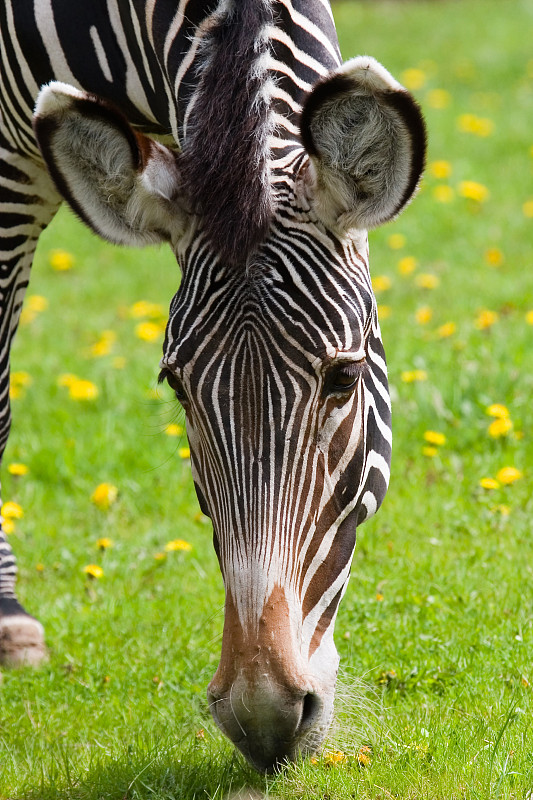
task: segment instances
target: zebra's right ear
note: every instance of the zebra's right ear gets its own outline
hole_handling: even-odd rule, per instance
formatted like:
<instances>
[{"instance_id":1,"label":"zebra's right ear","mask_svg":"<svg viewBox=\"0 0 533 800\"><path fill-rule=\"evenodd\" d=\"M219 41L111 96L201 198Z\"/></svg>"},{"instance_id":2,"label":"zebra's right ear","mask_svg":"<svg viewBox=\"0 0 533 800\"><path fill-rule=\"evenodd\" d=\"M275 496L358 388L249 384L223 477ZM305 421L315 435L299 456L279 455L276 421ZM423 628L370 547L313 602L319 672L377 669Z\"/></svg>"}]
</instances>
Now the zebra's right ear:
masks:
<instances>
[{"instance_id":1,"label":"zebra's right ear","mask_svg":"<svg viewBox=\"0 0 533 800\"><path fill-rule=\"evenodd\" d=\"M46 165L59 191L83 221L102 237L114 243L140 246L178 238L184 230L185 214L178 201L180 194L180 181L176 154L172 150L133 130L123 115L105 101L62 83L54 82L43 88L38 96L34 118L34 131Z\"/></svg>"},{"instance_id":2,"label":"zebra's right ear","mask_svg":"<svg viewBox=\"0 0 533 800\"><path fill-rule=\"evenodd\" d=\"M342 231L373 228L395 217L415 194L425 163L426 139L425 125L419 106L411 95L374 59L366 56L352 59L317 83L304 101L300 125L302 139L310 158L309 180L312 199L318 215L327 225Z\"/></svg>"}]
</instances>

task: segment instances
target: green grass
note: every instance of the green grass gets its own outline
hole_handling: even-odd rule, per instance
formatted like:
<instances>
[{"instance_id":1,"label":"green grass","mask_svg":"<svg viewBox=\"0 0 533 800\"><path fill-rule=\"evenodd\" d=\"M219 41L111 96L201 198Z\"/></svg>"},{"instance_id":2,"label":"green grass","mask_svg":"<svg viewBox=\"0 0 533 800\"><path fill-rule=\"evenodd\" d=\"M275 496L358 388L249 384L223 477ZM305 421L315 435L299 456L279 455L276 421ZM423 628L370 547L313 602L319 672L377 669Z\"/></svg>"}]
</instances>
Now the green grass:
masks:
<instances>
[{"instance_id":1,"label":"green grass","mask_svg":"<svg viewBox=\"0 0 533 800\"><path fill-rule=\"evenodd\" d=\"M221 798L247 784L279 798L428 798L524 798L533 788L533 540L531 535L533 458L533 328L524 317L533 307L533 235L522 205L533 197L533 71L531 41L533 2L490 0L443 2L339 3L335 6L344 57L367 51L398 75L410 68L422 69L424 84L415 92L424 108L429 126L429 161L446 160L453 168L449 179L436 179L429 170L420 196L398 221L371 235L372 275L390 277L391 287L378 293L393 401L394 444L391 489L377 517L360 529L350 584L339 614L336 637L342 664L342 704L336 730L319 762L298 764L268 782L252 773L216 731L206 709L205 688L217 664L222 626L223 589L209 530L198 509L187 462L177 452L187 441L164 435L169 422L184 422L166 388L153 400L161 342L142 342L124 309L143 299L167 306L179 282L178 269L168 251L132 251L104 246L63 211L42 238L29 293L46 296L49 306L18 332L12 369L28 371L33 381L13 403L14 427L4 464L22 461L31 471L18 479L3 471L3 497L20 503L25 512L11 538L20 563L20 600L45 624L51 659L42 669L5 671L0 690L0 797L69 800ZM99 398L90 404L71 400L56 378L69 371L98 385ZM487 405L498 402L507 405L514 425L511 435L495 440L488 435ZM104 480L119 487L119 501L106 513L90 503L91 492ZM482 490L479 480L512 465L524 474L515 484ZM469 113L494 122L491 136L459 131L458 117ZM118 335L110 355L89 359L87 350L107 328ZM466 179L485 185L491 194L483 204L460 197L457 187ZM64 274L50 269L49 252L61 247L75 254L75 267ZM427 429L446 435L434 458L422 453ZM190 542L194 549L153 558L176 537ZM500 315L491 329L477 330L475 318L485 308ZM418 287L417 274L436 274L440 285L431 290ZM412 275L400 275L397 261L411 255L418 263ZM354 757L362 743L371 746L371 763L363 768ZM448 204L435 200L436 186L449 185L455 194ZM431 108L435 88L449 92L448 107ZM104 568L104 577L90 581L82 571L91 562ZM426 381L405 383L401 372L424 369ZM422 305L432 308L433 318L423 326L413 316ZM485 252L492 247L504 254L501 266L489 266ZM388 240L394 232L406 236L404 249L392 250ZM342 749L348 760L329 764L327 750ZM437 332L444 323L455 322L456 332L443 339ZM115 546L103 552L95 545L98 538L111 537ZM123 370L113 366L115 356L126 358Z\"/></svg>"}]
</instances>

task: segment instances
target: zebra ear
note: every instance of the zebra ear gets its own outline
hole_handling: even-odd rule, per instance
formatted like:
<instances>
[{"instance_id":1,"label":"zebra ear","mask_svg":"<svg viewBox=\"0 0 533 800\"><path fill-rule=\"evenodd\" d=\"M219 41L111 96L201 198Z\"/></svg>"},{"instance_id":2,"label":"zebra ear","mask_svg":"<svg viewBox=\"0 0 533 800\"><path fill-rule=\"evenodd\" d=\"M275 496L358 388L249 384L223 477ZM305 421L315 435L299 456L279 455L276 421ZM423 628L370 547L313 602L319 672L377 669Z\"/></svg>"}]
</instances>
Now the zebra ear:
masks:
<instances>
[{"instance_id":1,"label":"zebra ear","mask_svg":"<svg viewBox=\"0 0 533 800\"><path fill-rule=\"evenodd\" d=\"M304 103L300 123L302 139L311 160L310 169L311 192L317 212L326 224L341 230L373 228L395 217L412 197L417 187L425 164L426 132L421 110L412 96L376 61L369 57L356 57L319 82L308 95Z\"/></svg>"},{"instance_id":2,"label":"zebra ear","mask_svg":"<svg viewBox=\"0 0 533 800\"><path fill-rule=\"evenodd\" d=\"M59 191L83 221L102 237L114 243L140 246L177 238L183 230L185 215L178 202L180 183L176 154L172 150L133 130L123 115L104 101L63 83L53 82L41 90L35 107L34 130L46 165Z\"/></svg>"}]
</instances>

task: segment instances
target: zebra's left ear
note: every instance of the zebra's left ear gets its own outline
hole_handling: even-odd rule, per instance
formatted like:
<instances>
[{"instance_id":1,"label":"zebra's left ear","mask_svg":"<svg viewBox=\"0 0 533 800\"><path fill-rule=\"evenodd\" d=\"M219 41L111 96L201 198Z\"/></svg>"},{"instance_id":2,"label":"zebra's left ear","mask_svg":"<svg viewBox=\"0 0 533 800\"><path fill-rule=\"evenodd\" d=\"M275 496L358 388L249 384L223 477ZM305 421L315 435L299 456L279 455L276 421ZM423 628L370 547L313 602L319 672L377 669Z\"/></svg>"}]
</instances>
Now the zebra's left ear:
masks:
<instances>
[{"instance_id":1,"label":"zebra's left ear","mask_svg":"<svg viewBox=\"0 0 533 800\"><path fill-rule=\"evenodd\" d=\"M311 192L318 215L329 226L343 230L373 228L395 217L414 195L425 165L426 129L420 108L412 96L372 57L356 57L318 83L304 101L300 124L302 139L311 160L310 168Z\"/></svg>"}]
</instances>

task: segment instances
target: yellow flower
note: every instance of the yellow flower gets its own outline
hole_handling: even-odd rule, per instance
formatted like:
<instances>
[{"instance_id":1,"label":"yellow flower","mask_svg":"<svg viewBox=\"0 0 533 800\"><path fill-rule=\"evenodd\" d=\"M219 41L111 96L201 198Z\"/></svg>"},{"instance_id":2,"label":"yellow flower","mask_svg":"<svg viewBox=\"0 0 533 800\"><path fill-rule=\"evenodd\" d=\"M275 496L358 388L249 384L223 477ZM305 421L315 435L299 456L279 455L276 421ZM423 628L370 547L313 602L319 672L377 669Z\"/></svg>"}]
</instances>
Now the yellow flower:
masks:
<instances>
[{"instance_id":1,"label":"yellow flower","mask_svg":"<svg viewBox=\"0 0 533 800\"><path fill-rule=\"evenodd\" d=\"M374 292L378 292L388 290L391 286L391 281L389 277L385 275L377 276L372 279L372 284Z\"/></svg>"},{"instance_id":2,"label":"yellow flower","mask_svg":"<svg viewBox=\"0 0 533 800\"><path fill-rule=\"evenodd\" d=\"M509 506L504 504L500 504L491 509L490 508L491 512L498 512L504 517L510 516L509 515L511 510Z\"/></svg>"},{"instance_id":3,"label":"yellow flower","mask_svg":"<svg viewBox=\"0 0 533 800\"><path fill-rule=\"evenodd\" d=\"M422 453L427 457L434 457L437 455L438 451L437 447L431 446L426 446L422 448Z\"/></svg>"},{"instance_id":4,"label":"yellow flower","mask_svg":"<svg viewBox=\"0 0 533 800\"><path fill-rule=\"evenodd\" d=\"M26 299L24 305L29 311L38 313L43 311L47 309L49 304L47 299L40 295L29 295Z\"/></svg>"},{"instance_id":5,"label":"yellow flower","mask_svg":"<svg viewBox=\"0 0 533 800\"><path fill-rule=\"evenodd\" d=\"M155 319L160 317L164 317L166 313L162 305L148 301L143 300L135 303L129 308L129 316L138 319L144 317Z\"/></svg>"},{"instance_id":6,"label":"yellow flower","mask_svg":"<svg viewBox=\"0 0 533 800\"><path fill-rule=\"evenodd\" d=\"M402 72L400 80L406 88L412 90L417 90L423 87L427 80L426 75L423 70L415 68L409 68Z\"/></svg>"},{"instance_id":7,"label":"yellow flower","mask_svg":"<svg viewBox=\"0 0 533 800\"><path fill-rule=\"evenodd\" d=\"M40 562L36 564L36 567L35 567L38 572L43 572L45 568L43 564Z\"/></svg>"},{"instance_id":8,"label":"yellow flower","mask_svg":"<svg viewBox=\"0 0 533 800\"><path fill-rule=\"evenodd\" d=\"M406 383L421 382L427 380L427 373L425 370L417 369L418 370L403 371L401 374L401 380Z\"/></svg>"},{"instance_id":9,"label":"yellow flower","mask_svg":"<svg viewBox=\"0 0 533 800\"><path fill-rule=\"evenodd\" d=\"M500 267L504 260L504 257L502 251L495 247L485 250L484 256L486 263L494 267Z\"/></svg>"},{"instance_id":10,"label":"yellow flower","mask_svg":"<svg viewBox=\"0 0 533 800\"><path fill-rule=\"evenodd\" d=\"M362 746L359 750L357 754L357 760L360 765L365 767L369 765L371 761L371 757L372 753L371 748L367 746Z\"/></svg>"},{"instance_id":11,"label":"yellow flower","mask_svg":"<svg viewBox=\"0 0 533 800\"><path fill-rule=\"evenodd\" d=\"M501 417L494 420L489 426L488 431L489 435L493 438L500 438L508 434L512 430L513 424L509 418L505 417Z\"/></svg>"},{"instance_id":12,"label":"yellow flower","mask_svg":"<svg viewBox=\"0 0 533 800\"><path fill-rule=\"evenodd\" d=\"M527 324L532 325L533 325L533 310L529 310L526 314L525 317Z\"/></svg>"},{"instance_id":13,"label":"yellow flower","mask_svg":"<svg viewBox=\"0 0 533 800\"><path fill-rule=\"evenodd\" d=\"M99 508L104 510L109 509L112 504L114 504L118 496L118 491L117 487L109 483L105 482L98 485L93 492L91 496L91 501Z\"/></svg>"},{"instance_id":14,"label":"yellow flower","mask_svg":"<svg viewBox=\"0 0 533 800\"><path fill-rule=\"evenodd\" d=\"M169 552L176 551L191 551L193 546L189 543L181 539L177 539L168 542L164 547L165 551Z\"/></svg>"},{"instance_id":15,"label":"yellow flower","mask_svg":"<svg viewBox=\"0 0 533 800\"><path fill-rule=\"evenodd\" d=\"M480 311L476 319L475 324L476 328L480 330L484 330L489 328L497 322L498 318L497 312L485 309L485 310Z\"/></svg>"},{"instance_id":16,"label":"yellow flower","mask_svg":"<svg viewBox=\"0 0 533 800\"><path fill-rule=\"evenodd\" d=\"M183 447L178 449L178 454L181 459L189 459L190 457L190 448L188 447Z\"/></svg>"},{"instance_id":17,"label":"yellow flower","mask_svg":"<svg viewBox=\"0 0 533 800\"><path fill-rule=\"evenodd\" d=\"M457 124L460 131L473 134L482 137L487 137L491 135L494 129L494 124L492 120L486 118L478 117L473 114L468 113L460 115L457 121Z\"/></svg>"},{"instance_id":18,"label":"yellow flower","mask_svg":"<svg viewBox=\"0 0 533 800\"><path fill-rule=\"evenodd\" d=\"M511 466L500 469L496 476L499 481L504 484L509 485L523 477L523 473L519 470Z\"/></svg>"},{"instance_id":19,"label":"yellow flower","mask_svg":"<svg viewBox=\"0 0 533 800\"><path fill-rule=\"evenodd\" d=\"M178 437L182 435L184 431L182 426L174 423L167 425L165 429L165 433L169 436L174 437Z\"/></svg>"},{"instance_id":20,"label":"yellow flower","mask_svg":"<svg viewBox=\"0 0 533 800\"><path fill-rule=\"evenodd\" d=\"M22 507L17 503L12 501L8 501L1 506L0 514L6 519L22 519L24 515Z\"/></svg>"},{"instance_id":21,"label":"yellow flower","mask_svg":"<svg viewBox=\"0 0 533 800\"><path fill-rule=\"evenodd\" d=\"M434 187L432 192L433 196L437 202L444 203L448 203L452 202L455 196L455 193L451 186L445 185L439 185Z\"/></svg>"},{"instance_id":22,"label":"yellow flower","mask_svg":"<svg viewBox=\"0 0 533 800\"><path fill-rule=\"evenodd\" d=\"M8 472L15 476L23 476L27 474L29 470L28 466L22 463L13 462L8 465Z\"/></svg>"},{"instance_id":23,"label":"yellow flower","mask_svg":"<svg viewBox=\"0 0 533 800\"><path fill-rule=\"evenodd\" d=\"M448 107L451 103L452 97L448 91L443 89L433 89L427 93L427 102L430 107L434 109L441 110Z\"/></svg>"},{"instance_id":24,"label":"yellow flower","mask_svg":"<svg viewBox=\"0 0 533 800\"><path fill-rule=\"evenodd\" d=\"M324 762L326 766L331 766L342 763L346 763L347 759L346 755L341 751L333 751L325 754L324 758Z\"/></svg>"},{"instance_id":25,"label":"yellow flower","mask_svg":"<svg viewBox=\"0 0 533 800\"><path fill-rule=\"evenodd\" d=\"M72 373L64 373L58 376L57 385L61 387L70 387L71 385L79 380L78 376Z\"/></svg>"},{"instance_id":26,"label":"yellow flower","mask_svg":"<svg viewBox=\"0 0 533 800\"><path fill-rule=\"evenodd\" d=\"M438 277L436 275L429 273L422 273L417 275L415 279L415 283L418 287L426 289L434 289L438 287L440 282Z\"/></svg>"},{"instance_id":27,"label":"yellow flower","mask_svg":"<svg viewBox=\"0 0 533 800\"><path fill-rule=\"evenodd\" d=\"M415 318L418 323L422 325L426 324L432 320L433 312L431 308L427 306L423 306L416 310Z\"/></svg>"},{"instance_id":28,"label":"yellow flower","mask_svg":"<svg viewBox=\"0 0 533 800\"><path fill-rule=\"evenodd\" d=\"M447 338L451 336L455 333L456 329L456 324L451 321L440 326L437 330L437 335L441 338Z\"/></svg>"},{"instance_id":29,"label":"yellow flower","mask_svg":"<svg viewBox=\"0 0 533 800\"><path fill-rule=\"evenodd\" d=\"M500 488L500 483L496 479L489 477L484 477L479 481L479 485L483 488L489 490L494 490Z\"/></svg>"},{"instance_id":30,"label":"yellow flower","mask_svg":"<svg viewBox=\"0 0 533 800\"><path fill-rule=\"evenodd\" d=\"M391 249L396 250L402 249L406 244L406 236L400 233L396 233L389 236L388 240L388 244Z\"/></svg>"},{"instance_id":31,"label":"yellow flower","mask_svg":"<svg viewBox=\"0 0 533 800\"><path fill-rule=\"evenodd\" d=\"M69 384L69 395L71 399L78 401L90 401L94 400L98 397L99 391L95 384L88 380L77 379Z\"/></svg>"},{"instance_id":32,"label":"yellow flower","mask_svg":"<svg viewBox=\"0 0 533 800\"><path fill-rule=\"evenodd\" d=\"M15 531L16 527L15 523L12 519L8 518L4 519L4 520L2 524L2 530L6 535L10 535Z\"/></svg>"},{"instance_id":33,"label":"yellow flower","mask_svg":"<svg viewBox=\"0 0 533 800\"><path fill-rule=\"evenodd\" d=\"M28 372L22 371L11 372L10 381L12 386L19 388L23 388L28 386L32 383L32 379Z\"/></svg>"},{"instance_id":34,"label":"yellow flower","mask_svg":"<svg viewBox=\"0 0 533 800\"><path fill-rule=\"evenodd\" d=\"M497 403L495 403L486 408L487 415L497 418L509 418L509 411L505 405Z\"/></svg>"},{"instance_id":35,"label":"yellow flower","mask_svg":"<svg viewBox=\"0 0 533 800\"><path fill-rule=\"evenodd\" d=\"M104 575L103 570L99 565L89 564L83 568L83 572L91 578L98 579Z\"/></svg>"},{"instance_id":36,"label":"yellow flower","mask_svg":"<svg viewBox=\"0 0 533 800\"><path fill-rule=\"evenodd\" d=\"M154 559L158 561L162 561L162 560L166 559L166 554L163 552L158 552L154 554Z\"/></svg>"},{"instance_id":37,"label":"yellow flower","mask_svg":"<svg viewBox=\"0 0 533 800\"><path fill-rule=\"evenodd\" d=\"M398 270L403 276L408 275L412 273L416 269L417 265L417 259L411 256L408 256L401 259L398 263Z\"/></svg>"},{"instance_id":38,"label":"yellow flower","mask_svg":"<svg viewBox=\"0 0 533 800\"><path fill-rule=\"evenodd\" d=\"M107 537L102 537L97 540L96 545L99 549L104 550L113 547L113 543L111 539Z\"/></svg>"},{"instance_id":39,"label":"yellow flower","mask_svg":"<svg viewBox=\"0 0 533 800\"><path fill-rule=\"evenodd\" d=\"M427 430L424 434L424 440L432 445L441 446L446 443L446 436L442 433L431 430Z\"/></svg>"},{"instance_id":40,"label":"yellow flower","mask_svg":"<svg viewBox=\"0 0 533 800\"><path fill-rule=\"evenodd\" d=\"M530 199L524 203L522 207L524 215L528 218L533 218L533 199Z\"/></svg>"},{"instance_id":41,"label":"yellow flower","mask_svg":"<svg viewBox=\"0 0 533 800\"><path fill-rule=\"evenodd\" d=\"M376 601L381 602L384 600L384 596L381 592L377 592L376 595Z\"/></svg>"},{"instance_id":42,"label":"yellow flower","mask_svg":"<svg viewBox=\"0 0 533 800\"><path fill-rule=\"evenodd\" d=\"M432 162L429 166L432 176L438 179L445 179L451 176L452 170L451 164L445 160L439 160Z\"/></svg>"},{"instance_id":43,"label":"yellow flower","mask_svg":"<svg viewBox=\"0 0 533 800\"><path fill-rule=\"evenodd\" d=\"M380 320L384 320L390 317L392 312L391 307L387 305L383 305L379 304L377 308L378 312L378 316Z\"/></svg>"},{"instance_id":44,"label":"yellow flower","mask_svg":"<svg viewBox=\"0 0 533 800\"><path fill-rule=\"evenodd\" d=\"M74 256L65 250L57 249L51 251L49 255L49 262L52 268L57 271L65 271L70 270L75 262Z\"/></svg>"},{"instance_id":45,"label":"yellow flower","mask_svg":"<svg viewBox=\"0 0 533 800\"><path fill-rule=\"evenodd\" d=\"M135 328L135 335L142 340L149 342L153 342L159 340L165 328L160 323L150 322L140 322Z\"/></svg>"},{"instance_id":46,"label":"yellow flower","mask_svg":"<svg viewBox=\"0 0 533 800\"><path fill-rule=\"evenodd\" d=\"M116 339L116 335L114 331L110 330L103 331L98 341L91 346L88 351L88 355L91 357L101 357L109 354Z\"/></svg>"},{"instance_id":47,"label":"yellow flower","mask_svg":"<svg viewBox=\"0 0 533 800\"><path fill-rule=\"evenodd\" d=\"M459 185L458 191L461 196L467 199L480 203L484 202L489 198L490 194L487 188L483 184L473 181L462 181Z\"/></svg>"}]
</instances>

